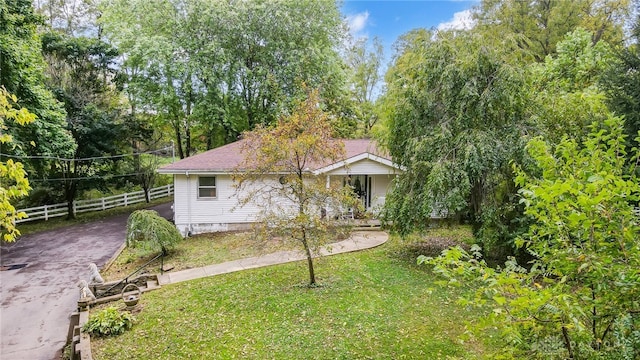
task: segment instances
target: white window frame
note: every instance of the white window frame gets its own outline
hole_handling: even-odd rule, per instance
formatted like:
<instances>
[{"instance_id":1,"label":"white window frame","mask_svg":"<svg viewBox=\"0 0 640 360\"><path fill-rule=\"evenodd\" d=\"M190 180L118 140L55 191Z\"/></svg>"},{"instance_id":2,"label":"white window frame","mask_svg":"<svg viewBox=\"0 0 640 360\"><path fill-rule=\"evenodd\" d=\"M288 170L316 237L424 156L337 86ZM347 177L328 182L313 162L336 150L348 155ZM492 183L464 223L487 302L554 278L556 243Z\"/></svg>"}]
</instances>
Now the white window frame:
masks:
<instances>
[{"instance_id":1,"label":"white window frame","mask_svg":"<svg viewBox=\"0 0 640 360\"><path fill-rule=\"evenodd\" d=\"M198 200L214 200L218 198L218 196L217 181L216 176L198 176L197 196ZM215 196L201 196L201 189L213 189L215 192ZM213 178L214 185L201 185L200 181L204 178Z\"/></svg>"}]
</instances>

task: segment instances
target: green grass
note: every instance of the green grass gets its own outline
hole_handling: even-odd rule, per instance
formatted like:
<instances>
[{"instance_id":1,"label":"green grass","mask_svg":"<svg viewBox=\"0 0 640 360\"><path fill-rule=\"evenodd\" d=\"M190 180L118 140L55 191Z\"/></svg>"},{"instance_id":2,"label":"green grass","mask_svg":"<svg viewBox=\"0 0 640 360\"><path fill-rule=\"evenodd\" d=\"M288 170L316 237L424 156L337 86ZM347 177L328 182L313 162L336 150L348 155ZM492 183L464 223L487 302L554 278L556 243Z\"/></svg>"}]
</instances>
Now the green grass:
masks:
<instances>
[{"instance_id":1,"label":"green grass","mask_svg":"<svg viewBox=\"0 0 640 360\"><path fill-rule=\"evenodd\" d=\"M172 271L176 271L250 257L261 255L283 250L299 249L299 244L277 239L271 239L267 241L262 241L252 238L251 233L245 232L237 233L222 233L200 234L183 240L165 257L164 263L173 267ZM106 269L102 274L106 280L118 280L128 275L153 258L158 254L141 257L133 250L125 248L110 268ZM153 272L160 270L160 258L149 265L148 269Z\"/></svg>"},{"instance_id":2,"label":"green grass","mask_svg":"<svg viewBox=\"0 0 640 360\"><path fill-rule=\"evenodd\" d=\"M143 294L141 301L142 311L137 315L138 321L131 330L115 338L92 339L92 351L95 359L342 359L442 359L449 358L468 359L481 358L495 346L489 336L480 340L469 337L464 326L466 321L472 321L484 315L456 304L458 293L434 285L435 278L426 267L415 265L415 258L403 257L402 243L393 236L390 241L381 247L360 252L332 256L316 260L316 273L322 286L315 288L304 287L307 276L306 263L299 262L245 271L166 286L159 290Z\"/></svg>"}]
</instances>

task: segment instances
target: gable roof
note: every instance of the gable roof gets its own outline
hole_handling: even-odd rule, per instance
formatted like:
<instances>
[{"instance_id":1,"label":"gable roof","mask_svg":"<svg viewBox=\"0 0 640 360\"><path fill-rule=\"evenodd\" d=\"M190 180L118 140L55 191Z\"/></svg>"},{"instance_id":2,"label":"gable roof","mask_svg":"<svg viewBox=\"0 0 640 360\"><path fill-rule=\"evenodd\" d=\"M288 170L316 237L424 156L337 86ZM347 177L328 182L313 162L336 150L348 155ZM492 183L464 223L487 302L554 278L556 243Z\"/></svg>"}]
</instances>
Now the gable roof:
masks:
<instances>
[{"instance_id":1,"label":"gable roof","mask_svg":"<svg viewBox=\"0 0 640 360\"><path fill-rule=\"evenodd\" d=\"M168 165L161 167L158 172L164 174L210 173L215 174L224 174L234 172L239 165L243 162L244 158L242 151L244 139L180 160ZM399 169L393 162L390 156L385 152L378 149L374 141L369 139L347 139L341 140L345 144L346 159L333 163L318 164L315 169L310 169L313 173L318 174L322 173L365 159L369 159L383 164L387 166Z\"/></svg>"}]
</instances>

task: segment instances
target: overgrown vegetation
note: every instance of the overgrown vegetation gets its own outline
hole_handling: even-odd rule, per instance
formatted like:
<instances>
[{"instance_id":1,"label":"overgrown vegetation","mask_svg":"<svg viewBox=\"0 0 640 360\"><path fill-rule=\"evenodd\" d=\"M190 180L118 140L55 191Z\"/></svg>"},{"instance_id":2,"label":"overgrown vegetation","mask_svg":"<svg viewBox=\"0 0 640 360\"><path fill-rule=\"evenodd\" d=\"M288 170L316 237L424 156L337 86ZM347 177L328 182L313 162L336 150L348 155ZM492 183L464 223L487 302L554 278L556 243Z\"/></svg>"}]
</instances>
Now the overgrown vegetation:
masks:
<instances>
[{"instance_id":1,"label":"overgrown vegetation","mask_svg":"<svg viewBox=\"0 0 640 360\"><path fill-rule=\"evenodd\" d=\"M539 138L529 141L528 150L540 170L541 177L533 177L519 169L517 178L523 202L526 206L525 214L534 220L529 232L516 243L532 255L533 259L525 268L512 259L499 269L489 268L482 258L479 247L474 246L469 253L459 248L449 250L437 258L420 257L420 261L434 265L437 272L449 279L449 284L473 284L478 287L475 295L462 303L484 307L486 303L494 308L484 323L485 327L499 327L505 341L504 354L515 357L558 359L637 359L640 355L640 250L638 243L640 228L634 207L640 197L640 186L635 172L639 153L636 147L626 154L623 120L613 117L600 124L593 124L590 135L582 144L566 138L553 148ZM628 158L634 159L629 165Z\"/></svg>"},{"instance_id":2,"label":"overgrown vegetation","mask_svg":"<svg viewBox=\"0 0 640 360\"><path fill-rule=\"evenodd\" d=\"M123 334L127 330L131 329L135 321L135 317L128 312L119 310L115 307L111 306L91 314L88 322L83 326L82 331L86 332L93 336L102 337L114 336Z\"/></svg>"}]
</instances>

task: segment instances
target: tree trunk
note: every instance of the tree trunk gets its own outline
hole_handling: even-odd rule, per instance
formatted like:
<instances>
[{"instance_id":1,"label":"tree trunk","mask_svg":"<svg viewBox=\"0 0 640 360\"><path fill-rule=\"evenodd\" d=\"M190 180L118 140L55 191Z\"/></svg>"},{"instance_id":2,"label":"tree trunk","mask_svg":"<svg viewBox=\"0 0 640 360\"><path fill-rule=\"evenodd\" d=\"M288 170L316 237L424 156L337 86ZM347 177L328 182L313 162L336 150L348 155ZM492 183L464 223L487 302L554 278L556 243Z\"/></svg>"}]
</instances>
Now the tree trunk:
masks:
<instances>
[{"instance_id":1,"label":"tree trunk","mask_svg":"<svg viewBox=\"0 0 640 360\"><path fill-rule=\"evenodd\" d=\"M74 202L75 196L77 189L77 184L75 179L69 179L65 186L65 198L67 202L67 210L68 208L67 220L75 219Z\"/></svg>"},{"instance_id":2,"label":"tree trunk","mask_svg":"<svg viewBox=\"0 0 640 360\"><path fill-rule=\"evenodd\" d=\"M182 139L180 130L179 126L180 125L174 124L174 128L176 139L176 143L178 151L178 154L180 159L184 159L185 155L183 151L182 143Z\"/></svg>"},{"instance_id":3,"label":"tree trunk","mask_svg":"<svg viewBox=\"0 0 640 360\"><path fill-rule=\"evenodd\" d=\"M302 236L302 242L305 249L305 253L306 253L309 272L310 280L310 284L308 285L312 286L316 285L315 273L314 272L313 260L310 248L307 239L307 237L306 230L304 226L305 225L301 226Z\"/></svg>"},{"instance_id":4,"label":"tree trunk","mask_svg":"<svg viewBox=\"0 0 640 360\"><path fill-rule=\"evenodd\" d=\"M569 338L568 331L567 329L563 324L562 328L562 332L565 345L566 350L567 348L568 354L568 359L573 359L574 357L570 339Z\"/></svg>"}]
</instances>

